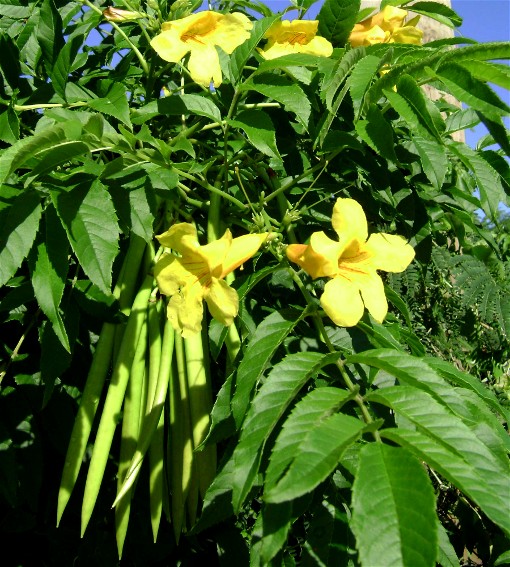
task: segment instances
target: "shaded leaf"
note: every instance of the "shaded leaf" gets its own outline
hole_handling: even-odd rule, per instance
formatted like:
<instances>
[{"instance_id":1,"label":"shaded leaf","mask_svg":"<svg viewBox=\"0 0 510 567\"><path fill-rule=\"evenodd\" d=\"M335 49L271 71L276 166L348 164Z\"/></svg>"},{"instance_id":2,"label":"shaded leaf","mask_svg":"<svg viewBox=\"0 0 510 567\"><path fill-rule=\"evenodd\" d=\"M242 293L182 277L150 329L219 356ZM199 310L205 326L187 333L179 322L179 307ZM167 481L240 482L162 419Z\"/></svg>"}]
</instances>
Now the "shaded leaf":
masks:
<instances>
[{"instance_id":1,"label":"shaded leaf","mask_svg":"<svg viewBox=\"0 0 510 567\"><path fill-rule=\"evenodd\" d=\"M271 314L262 321L251 338L244 355L238 366L235 382L235 391L231 402L233 415L239 428L244 418L251 399L252 390L268 366L273 355L279 347L281 343L302 317L302 313L288 310L283 312L275 312Z\"/></svg>"},{"instance_id":2,"label":"shaded leaf","mask_svg":"<svg viewBox=\"0 0 510 567\"><path fill-rule=\"evenodd\" d=\"M28 254L35 239L41 216L41 208L39 195L32 191L26 191L12 198L11 206L3 209L0 218L0 286L4 285L14 274Z\"/></svg>"},{"instance_id":3,"label":"shaded leaf","mask_svg":"<svg viewBox=\"0 0 510 567\"><path fill-rule=\"evenodd\" d=\"M33 250L30 259L31 279L37 301L42 310L49 320L56 336L65 350L70 353L71 349L67 333L59 308L64 290L69 266L68 259L68 244L66 235L52 205L46 209L42 225L41 236Z\"/></svg>"},{"instance_id":4,"label":"shaded leaf","mask_svg":"<svg viewBox=\"0 0 510 567\"><path fill-rule=\"evenodd\" d=\"M222 122L221 113L218 107L209 99L203 96L191 94L175 95L163 98L157 101L157 109L160 114L177 115L189 115L189 114L207 117L216 122Z\"/></svg>"},{"instance_id":5,"label":"shaded leaf","mask_svg":"<svg viewBox=\"0 0 510 567\"><path fill-rule=\"evenodd\" d=\"M305 93L299 85L283 76L268 73L264 73L253 77L252 79L239 86L240 90L254 90L266 96L283 104L286 110L295 114L299 122L306 128L308 128L308 123L311 112L311 104Z\"/></svg>"},{"instance_id":6,"label":"shaded leaf","mask_svg":"<svg viewBox=\"0 0 510 567\"><path fill-rule=\"evenodd\" d=\"M246 110L239 113L234 120L227 122L232 126L242 129L253 146L266 155L281 160L276 143L276 137L275 128L271 119L262 109L257 110Z\"/></svg>"},{"instance_id":7,"label":"shaded leaf","mask_svg":"<svg viewBox=\"0 0 510 567\"><path fill-rule=\"evenodd\" d=\"M334 361L338 358L338 354L328 355L310 352L290 354L282 361L274 366L252 401L242 427L240 438L232 457L235 462L235 473L233 481L233 502L234 510L238 512L251 488L258 470L258 466L266 440L289 405L307 381L323 366Z\"/></svg>"},{"instance_id":8,"label":"shaded leaf","mask_svg":"<svg viewBox=\"0 0 510 567\"><path fill-rule=\"evenodd\" d=\"M106 95L106 96L88 101L88 106L97 111L116 118L129 127L131 126L130 115L130 111L128 101L128 95L126 87L119 83L113 83Z\"/></svg>"},{"instance_id":9,"label":"shaded leaf","mask_svg":"<svg viewBox=\"0 0 510 567\"><path fill-rule=\"evenodd\" d=\"M360 0L326 0L321 8L317 18L319 22L318 34L332 42L334 46L343 46L347 41L356 21L360 6Z\"/></svg>"},{"instance_id":10,"label":"shaded leaf","mask_svg":"<svg viewBox=\"0 0 510 567\"><path fill-rule=\"evenodd\" d=\"M341 407L351 397L349 392L338 388L322 387L308 393L303 399L298 402L283 425L274 445L265 477L265 490L272 490L300 451L300 447L313 428L323 419Z\"/></svg>"},{"instance_id":11,"label":"shaded leaf","mask_svg":"<svg viewBox=\"0 0 510 567\"><path fill-rule=\"evenodd\" d=\"M52 191L51 196L58 214L67 233L69 241L84 271L93 283L97 285L104 293L109 294L112 282L112 265L118 251L118 244L119 230L113 204L109 195L102 183L98 180L82 183L68 192L62 192Z\"/></svg>"},{"instance_id":12,"label":"shaded leaf","mask_svg":"<svg viewBox=\"0 0 510 567\"><path fill-rule=\"evenodd\" d=\"M265 502L278 503L294 499L313 490L333 472L343 451L358 439L362 432L364 425L361 420L339 413L335 413L319 421L305 437L287 471L274 487L263 495Z\"/></svg>"}]
</instances>

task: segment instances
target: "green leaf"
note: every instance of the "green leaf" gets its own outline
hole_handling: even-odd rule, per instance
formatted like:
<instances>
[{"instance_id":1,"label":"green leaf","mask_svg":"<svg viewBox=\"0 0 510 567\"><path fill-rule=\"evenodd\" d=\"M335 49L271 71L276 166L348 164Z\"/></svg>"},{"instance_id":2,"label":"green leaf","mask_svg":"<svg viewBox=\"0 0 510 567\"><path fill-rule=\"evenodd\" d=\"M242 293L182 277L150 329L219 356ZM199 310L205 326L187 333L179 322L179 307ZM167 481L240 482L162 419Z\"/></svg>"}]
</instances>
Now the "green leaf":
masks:
<instances>
[{"instance_id":1,"label":"green leaf","mask_svg":"<svg viewBox=\"0 0 510 567\"><path fill-rule=\"evenodd\" d=\"M452 545L449 540L446 530L440 522L438 522L438 552L436 560L441 567L459 567L459 559Z\"/></svg>"},{"instance_id":2,"label":"green leaf","mask_svg":"<svg viewBox=\"0 0 510 567\"><path fill-rule=\"evenodd\" d=\"M407 449L391 447L380 443L371 443L362 448L356 477L353 485L351 526L355 536L361 564L366 566L385 565L401 565L417 567L434 567L436 563L438 526L439 522L435 510L435 494L427 473L420 462Z\"/></svg>"},{"instance_id":3,"label":"green leaf","mask_svg":"<svg viewBox=\"0 0 510 567\"><path fill-rule=\"evenodd\" d=\"M233 494L232 498L234 510L238 513L254 482L260 460L265 443L278 421L305 383L323 366L332 363L338 358L338 354L328 355L310 352L303 352L289 355L282 361L273 367L260 389L254 397L242 426L240 438L232 457L235 461L235 472L232 486Z\"/></svg>"},{"instance_id":4,"label":"green leaf","mask_svg":"<svg viewBox=\"0 0 510 567\"><path fill-rule=\"evenodd\" d=\"M287 310L282 312L275 312L271 314L262 321L251 338L242 359L239 364L235 382L236 386L232 402L232 410L237 426L240 427L250 403L252 391L258 381L268 366L273 355L279 347L284 339L290 332L301 318L303 314L296 311Z\"/></svg>"},{"instance_id":5,"label":"green leaf","mask_svg":"<svg viewBox=\"0 0 510 567\"><path fill-rule=\"evenodd\" d=\"M503 121L501 117L497 115L487 116L479 112L477 114L485 126L496 143L499 144L506 154L506 155L510 157L510 137Z\"/></svg>"},{"instance_id":6,"label":"green leaf","mask_svg":"<svg viewBox=\"0 0 510 567\"><path fill-rule=\"evenodd\" d=\"M502 88L507 89L510 82L510 67L504 64L500 64L483 61L462 60L460 64L464 68L468 70L475 78L485 82L496 84Z\"/></svg>"},{"instance_id":7,"label":"green leaf","mask_svg":"<svg viewBox=\"0 0 510 567\"><path fill-rule=\"evenodd\" d=\"M32 9L32 6L27 6L25 2L21 2L18 0L0 0L0 16L4 16L8 18L19 19L24 19L30 17Z\"/></svg>"},{"instance_id":8,"label":"green leaf","mask_svg":"<svg viewBox=\"0 0 510 567\"><path fill-rule=\"evenodd\" d=\"M232 126L243 129L251 144L261 152L271 157L281 160L276 143L276 135L274 126L270 117L262 109L245 110L239 113L234 120L227 122Z\"/></svg>"},{"instance_id":9,"label":"green leaf","mask_svg":"<svg viewBox=\"0 0 510 567\"><path fill-rule=\"evenodd\" d=\"M483 154L477 153L465 144L459 142L449 141L448 148L462 163L466 167L472 171L476 181L476 185L480 193L480 202L483 209L490 218L497 220L499 204L506 201L505 193L498 173L488 162L483 159Z\"/></svg>"},{"instance_id":10,"label":"green leaf","mask_svg":"<svg viewBox=\"0 0 510 567\"><path fill-rule=\"evenodd\" d=\"M466 69L462 66L454 63L448 63L440 67L436 72L438 77L443 83L455 98L465 103L474 109L484 113L490 114L507 115L510 111L510 107L504 103L486 83L477 79Z\"/></svg>"},{"instance_id":11,"label":"green leaf","mask_svg":"<svg viewBox=\"0 0 510 567\"><path fill-rule=\"evenodd\" d=\"M52 84L56 92L66 101L66 88L76 55L80 47L82 47L83 37L79 36L67 41L63 47L59 52L50 74Z\"/></svg>"},{"instance_id":12,"label":"green leaf","mask_svg":"<svg viewBox=\"0 0 510 567\"><path fill-rule=\"evenodd\" d=\"M356 131L362 140L372 148L378 154L394 163L398 162L394 149L393 127L386 120L382 112L378 106L374 105L370 105L365 120L358 120L355 125Z\"/></svg>"},{"instance_id":13,"label":"green leaf","mask_svg":"<svg viewBox=\"0 0 510 567\"><path fill-rule=\"evenodd\" d=\"M349 87L350 93L353 103L356 118L358 118L361 112L363 105L364 97L373 79L376 75L381 65L381 58L371 55L367 55L355 64L349 78Z\"/></svg>"},{"instance_id":14,"label":"green leaf","mask_svg":"<svg viewBox=\"0 0 510 567\"><path fill-rule=\"evenodd\" d=\"M5 77L6 80L12 89L16 89L19 84L21 72L20 55L18 47L14 41L9 35L2 33L0 36L0 53L2 53L2 57L0 59L0 68Z\"/></svg>"},{"instance_id":15,"label":"green leaf","mask_svg":"<svg viewBox=\"0 0 510 567\"><path fill-rule=\"evenodd\" d=\"M20 133L20 123L17 114L11 108L7 108L5 111L0 114L0 139L8 144L14 144L18 141Z\"/></svg>"},{"instance_id":16,"label":"green leaf","mask_svg":"<svg viewBox=\"0 0 510 567\"><path fill-rule=\"evenodd\" d=\"M264 494L264 502L278 503L294 499L313 490L333 472L343 451L357 440L363 431L363 422L350 416L338 413L326 417L319 422L310 430L301 444L298 451L285 474L273 488Z\"/></svg>"},{"instance_id":17,"label":"green leaf","mask_svg":"<svg viewBox=\"0 0 510 567\"><path fill-rule=\"evenodd\" d=\"M391 105L408 125L409 129L412 131L416 131L421 137L433 138L436 136L430 132L428 128L423 125L421 116L417 113L416 109L410 104L408 100L401 95L398 91L396 92L392 90L382 90Z\"/></svg>"},{"instance_id":18,"label":"green leaf","mask_svg":"<svg viewBox=\"0 0 510 567\"><path fill-rule=\"evenodd\" d=\"M457 15L456 12L447 6L434 1L426 2L428 1L422 1L412 4L412 11L422 15L428 16L445 25L452 28L458 27L462 25L462 18Z\"/></svg>"},{"instance_id":19,"label":"green leaf","mask_svg":"<svg viewBox=\"0 0 510 567\"><path fill-rule=\"evenodd\" d=\"M283 76L267 73L255 76L250 80L240 85L239 90L243 91L248 90L254 90L266 96L283 104L287 111L295 113L299 122L307 129L311 111L311 104L305 93L300 86L287 78Z\"/></svg>"},{"instance_id":20,"label":"green leaf","mask_svg":"<svg viewBox=\"0 0 510 567\"><path fill-rule=\"evenodd\" d=\"M506 417L502 407L493 391L482 384L479 379L465 372L459 370L450 363L439 358L428 356L423 359L427 364L447 380L461 387L472 391L490 407L495 411Z\"/></svg>"},{"instance_id":21,"label":"green leaf","mask_svg":"<svg viewBox=\"0 0 510 567\"><path fill-rule=\"evenodd\" d=\"M48 72L50 72L57 58L59 52L64 46L64 41L62 33L63 24L62 20L53 0L43 0L40 11L39 18L39 24L37 30L37 39L42 50L43 55L43 59L47 67Z\"/></svg>"},{"instance_id":22,"label":"green leaf","mask_svg":"<svg viewBox=\"0 0 510 567\"><path fill-rule=\"evenodd\" d=\"M318 35L320 35L332 42L334 46L343 46L347 41L356 21L360 6L360 0L326 0L323 5L317 17L319 21Z\"/></svg>"},{"instance_id":23,"label":"green leaf","mask_svg":"<svg viewBox=\"0 0 510 567\"><path fill-rule=\"evenodd\" d=\"M118 119L124 124L129 127L131 127L130 112L128 101L128 93L126 87L119 83L113 83L106 96L88 101L88 106L97 111L114 117Z\"/></svg>"},{"instance_id":24,"label":"green leaf","mask_svg":"<svg viewBox=\"0 0 510 567\"><path fill-rule=\"evenodd\" d=\"M446 150L444 146L431 139L421 137L417 135L412 137L413 142L422 164L423 171L433 186L437 191L441 191L449 165Z\"/></svg>"},{"instance_id":25,"label":"green leaf","mask_svg":"<svg viewBox=\"0 0 510 567\"><path fill-rule=\"evenodd\" d=\"M58 214L67 233L69 241L85 273L103 292L109 296L112 282L112 265L118 251L118 244L119 230L115 213L111 198L102 183L98 179L80 184L68 192L51 191L51 196Z\"/></svg>"},{"instance_id":26,"label":"green leaf","mask_svg":"<svg viewBox=\"0 0 510 567\"><path fill-rule=\"evenodd\" d=\"M355 65L366 56L366 51L364 47L348 50L337 63L330 74L324 77L324 83L321 91L321 95L324 99L329 112L333 110L333 101L338 90Z\"/></svg>"},{"instance_id":27,"label":"green leaf","mask_svg":"<svg viewBox=\"0 0 510 567\"><path fill-rule=\"evenodd\" d=\"M61 143L68 144L67 134L63 128L52 128L43 130L29 137L20 140L14 145L1 153L0 160L0 183L4 183L13 172L24 164L30 159L37 160L40 153Z\"/></svg>"},{"instance_id":28,"label":"green leaf","mask_svg":"<svg viewBox=\"0 0 510 567\"><path fill-rule=\"evenodd\" d=\"M264 504L262 509L257 518L251 534L250 557L250 567L263 567L269 565L271 561L283 547L287 538L291 526L292 514L292 502L285 502L278 504Z\"/></svg>"},{"instance_id":29,"label":"green leaf","mask_svg":"<svg viewBox=\"0 0 510 567\"><path fill-rule=\"evenodd\" d=\"M250 557L250 567L263 567L273 564L271 561L284 546L289 532L295 519L299 517L309 509L311 502L310 494L291 502L285 502L277 504L270 504L264 503L261 511L257 518L251 534Z\"/></svg>"},{"instance_id":30,"label":"green leaf","mask_svg":"<svg viewBox=\"0 0 510 567\"><path fill-rule=\"evenodd\" d=\"M256 73L262 73L277 69L285 69L291 67L317 67L325 57L302 53L295 53L293 54L286 55L270 60L265 60L259 64Z\"/></svg>"},{"instance_id":31,"label":"green leaf","mask_svg":"<svg viewBox=\"0 0 510 567\"><path fill-rule=\"evenodd\" d=\"M507 490L510 467L506 459L506 467L468 426L459 418L428 394L414 387L402 385L383 389L369 394L370 401L384 404L416 425L417 431L410 431L400 428L396 430L381 430L381 435L396 442L407 446L423 460L445 477L479 505L485 514L505 531L510 534L510 517L506 512L510 504L510 495Z\"/></svg>"},{"instance_id":32,"label":"green leaf","mask_svg":"<svg viewBox=\"0 0 510 567\"><path fill-rule=\"evenodd\" d=\"M235 49L231 55L230 54L229 63L230 71L233 81L236 82L240 79L244 68L248 60L257 46L263 38L266 31L274 22L280 20L280 14L270 16L260 19L253 22L253 27L250 34L250 38Z\"/></svg>"},{"instance_id":33,"label":"green leaf","mask_svg":"<svg viewBox=\"0 0 510 567\"><path fill-rule=\"evenodd\" d=\"M404 75L397 81L397 91L407 102L417 117L423 127L437 140L441 140L441 134L445 129L444 121L438 109L432 101L426 96L421 88L417 85L415 80L408 75Z\"/></svg>"},{"instance_id":34,"label":"green leaf","mask_svg":"<svg viewBox=\"0 0 510 567\"><path fill-rule=\"evenodd\" d=\"M185 95L175 95L161 99L157 103L157 108L160 114L173 115L197 115L209 118L214 122L222 122L221 113L219 109L210 99L200 95L187 94Z\"/></svg>"},{"instance_id":35,"label":"green leaf","mask_svg":"<svg viewBox=\"0 0 510 567\"><path fill-rule=\"evenodd\" d=\"M26 191L12 198L10 206L3 209L0 216L0 286L4 285L14 274L28 254L34 242L38 228L41 215L40 197L36 192Z\"/></svg>"},{"instance_id":36,"label":"green leaf","mask_svg":"<svg viewBox=\"0 0 510 567\"><path fill-rule=\"evenodd\" d=\"M320 387L307 394L302 400L298 402L285 422L275 442L265 477L265 490L269 491L275 487L299 452L302 445L310 433L319 423L333 412L339 410L351 397L348 391L330 387Z\"/></svg>"},{"instance_id":37,"label":"green leaf","mask_svg":"<svg viewBox=\"0 0 510 567\"><path fill-rule=\"evenodd\" d=\"M68 260L68 248L67 237L57 216L54 208L51 204L46 210L42 226L41 237L32 250L30 260L31 279L37 301L42 310L49 320L56 336L66 351L71 353L71 348L62 317L59 311L60 302L63 294L69 265Z\"/></svg>"},{"instance_id":38,"label":"green leaf","mask_svg":"<svg viewBox=\"0 0 510 567\"><path fill-rule=\"evenodd\" d=\"M113 181L110 190L111 195L120 221L126 225L128 229L148 242L152 240L154 233L153 231L154 213L157 207L151 185L144 170L133 171L130 175L122 174L109 177L108 181Z\"/></svg>"},{"instance_id":39,"label":"green leaf","mask_svg":"<svg viewBox=\"0 0 510 567\"><path fill-rule=\"evenodd\" d=\"M54 170L57 166L67 162L76 157L89 154L89 148L84 142L78 141L66 141L58 144L51 148L39 152L30 163L33 167L30 177L34 178L46 172Z\"/></svg>"}]
</instances>

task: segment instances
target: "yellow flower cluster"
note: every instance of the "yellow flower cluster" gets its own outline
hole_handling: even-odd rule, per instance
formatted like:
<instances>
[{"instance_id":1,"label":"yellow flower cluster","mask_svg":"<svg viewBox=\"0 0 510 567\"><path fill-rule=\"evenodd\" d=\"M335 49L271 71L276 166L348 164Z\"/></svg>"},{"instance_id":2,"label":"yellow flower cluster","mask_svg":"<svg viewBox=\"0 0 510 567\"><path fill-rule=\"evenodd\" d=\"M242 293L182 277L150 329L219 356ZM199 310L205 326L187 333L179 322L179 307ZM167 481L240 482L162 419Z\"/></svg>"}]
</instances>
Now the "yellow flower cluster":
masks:
<instances>
[{"instance_id":1,"label":"yellow flower cluster","mask_svg":"<svg viewBox=\"0 0 510 567\"><path fill-rule=\"evenodd\" d=\"M419 15L407 22L405 22L408 15L408 11L392 6L386 6L382 11L370 17L355 25L349 39L350 43L352 47L365 46L381 43L404 43L420 45L422 41L423 32L415 27L419 20Z\"/></svg>"},{"instance_id":2,"label":"yellow flower cluster","mask_svg":"<svg viewBox=\"0 0 510 567\"><path fill-rule=\"evenodd\" d=\"M194 82L208 88L212 82L216 88L222 84L222 74L216 46L230 54L250 37L252 22L242 13L223 14L206 10L178 20L167 22L162 25L162 32L151 41L151 46L165 61L177 63L189 52L188 70ZM277 22L271 26L264 36L269 40L265 49L259 51L264 58L270 59L294 53L304 53L322 56L330 56L333 50L331 43L324 38L316 36L318 21L297 21L287 21Z\"/></svg>"},{"instance_id":3,"label":"yellow flower cluster","mask_svg":"<svg viewBox=\"0 0 510 567\"><path fill-rule=\"evenodd\" d=\"M383 283L376 271L403 272L414 258L414 249L400 236L383 233L373 234L369 237L366 216L361 206L354 200L346 198L337 200L333 210L332 225L339 238L339 241L332 240L323 231L312 233L309 244L292 244L287 247L287 257L306 271L313 279L327 277L331 279L325 286L320 302L324 310L336 325L348 327L356 325L361 318L365 307L377 321L382 322L386 315L388 307Z\"/></svg>"}]
</instances>

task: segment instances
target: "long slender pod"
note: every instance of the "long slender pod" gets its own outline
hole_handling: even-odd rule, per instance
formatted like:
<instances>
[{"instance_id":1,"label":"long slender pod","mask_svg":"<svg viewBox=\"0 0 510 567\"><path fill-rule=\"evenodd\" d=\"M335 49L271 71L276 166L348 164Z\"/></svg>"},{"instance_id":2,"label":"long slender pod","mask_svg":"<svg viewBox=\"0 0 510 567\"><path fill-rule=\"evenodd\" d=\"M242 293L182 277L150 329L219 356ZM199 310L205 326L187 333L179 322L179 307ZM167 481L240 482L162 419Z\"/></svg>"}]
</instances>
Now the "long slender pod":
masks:
<instances>
[{"instance_id":1,"label":"long slender pod","mask_svg":"<svg viewBox=\"0 0 510 567\"><path fill-rule=\"evenodd\" d=\"M156 542L160 524L164 500L164 449L165 437L164 433L165 419L165 414L162 410L159 420L156 430L153 435L149 449L149 468L150 504L151 522L154 542ZM168 386L171 380L173 352L174 348L174 331L169 321L166 319L162 344L159 371L159 378L158 382L164 383ZM158 402L157 396L155 396L154 403ZM164 399L161 404L162 409L164 405ZM164 302L159 302L162 306Z\"/></svg>"},{"instance_id":2,"label":"long slender pod","mask_svg":"<svg viewBox=\"0 0 510 567\"><path fill-rule=\"evenodd\" d=\"M190 407L194 446L196 449L200 446L206 437L210 426L210 413L212 409L212 396L210 380L208 375L201 334L198 333L184 339ZM199 488L202 498L214 478L216 470L216 449L214 445L208 445L195 453L199 476Z\"/></svg>"},{"instance_id":3,"label":"long slender pod","mask_svg":"<svg viewBox=\"0 0 510 567\"><path fill-rule=\"evenodd\" d=\"M109 323L104 323L98 341L73 427L67 452L58 496L57 519L57 527L60 521L78 477L90 434L92 425L103 389L106 377L109 372L116 329L116 325ZM145 248L145 241L133 235L117 282L112 294L118 299L121 307L132 303L134 292L134 283L137 279L141 256Z\"/></svg>"},{"instance_id":4,"label":"long slender pod","mask_svg":"<svg viewBox=\"0 0 510 567\"><path fill-rule=\"evenodd\" d=\"M130 243L122 269L123 282L118 292L118 297L120 310L124 315L128 317L130 313L137 285L139 284L139 274L146 274L150 272L150 265L147 264L152 261L153 253L145 254L147 243L139 236L132 234L130 238ZM126 325L120 324L116 326L113 350L113 362L115 362L119 353L120 347L124 333L126 329Z\"/></svg>"},{"instance_id":5,"label":"long slender pod","mask_svg":"<svg viewBox=\"0 0 510 567\"><path fill-rule=\"evenodd\" d=\"M144 396L145 361L147 346L147 325L143 325L135 352L123 407L122 429L117 484L119 490L121 486L136 448L139 434L141 413L146 409L142 407ZM119 502L115 509L116 540L119 558L121 557L129 522L132 495L135 487L131 486L124 498Z\"/></svg>"},{"instance_id":6,"label":"long slender pod","mask_svg":"<svg viewBox=\"0 0 510 567\"><path fill-rule=\"evenodd\" d=\"M154 544L156 543L162 516L164 500L165 496L164 491L164 458L165 454L164 449L165 438L164 429L165 424L164 413L162 411L158 425L149 448L149 487L151 524Z\"/></svg>"},{"instance_id":7,"label":"long slender pod","mask_svg":"<svg viewBox=\"0 0 510 567\"><path fill-rule=\"evenodd\" d=\"M82 507L81 530L82 536L88 524L97 498L103 476L126 389L137 344L142 328L145 323L147 305L153 285L153 275L147 275L134 301L117 360L114 367L95 442L90 465L87 477Z\"/></svg>"},{"instance_id":8,"label":"long slender pod","mask_svg":"<svg viewBox=\"0 0 510 567\"><path fill-rule=\"evenodd\" d=\"M158 425L163 409L169 384L173 352L174 332L169 322L165 327L162 346L160 346L159 353L151 352L151 357L154 356L154 362L153 367L159 366L157 374L152 374L150 369L151 361L149 365L150 382L156 380L156 385L152 387L153 393L153 397L150 404L148 399L146 413L141 428L138 445L131 462L125 477L123 486L118 492L114 505L118 503L136 479L139 473L145 455L150 445ZM153 329L153 332L159 331L159 324L158 327Z\"/></svg>"},{"instance_id":9,"label":"long slender pod","mask_svg":"<svg viewBox=\"0 0 510 567\"><path fill-rule=\"evenodd\" d=\"M185 505L190 487L194 455L193 450L193 442L190 421L183 339L180 335L176 333L175 340L176 372L172 374L170 397L170 421L169 448L168 455L171 480L170 479L172 498L171 505L173 528L177 544L184 525L185 513Z\"/></svg>"}]
</instances>

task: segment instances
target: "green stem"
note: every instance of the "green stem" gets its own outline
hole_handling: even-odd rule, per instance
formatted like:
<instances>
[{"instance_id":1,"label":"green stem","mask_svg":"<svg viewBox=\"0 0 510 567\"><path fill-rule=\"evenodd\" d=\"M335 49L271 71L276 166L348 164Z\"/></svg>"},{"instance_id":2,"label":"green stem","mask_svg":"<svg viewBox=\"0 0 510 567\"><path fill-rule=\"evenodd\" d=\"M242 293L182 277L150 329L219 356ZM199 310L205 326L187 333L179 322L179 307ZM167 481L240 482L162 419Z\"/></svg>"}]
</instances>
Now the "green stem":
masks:
<instances>
[{"instance_id":1,"label":"green stem","mask_svg":"<svg viewBox=\"0 0 510 567\"><path fill-rule=\"evenodd\" d=\"M249 207L231 195L215 187L206 181L199 179L192 175L186 172L179 169L175 168L175 170L180 176L190 180L202 187L208 191L212 194L218 195L229 201L233 204L237 206L240 210L247 210Z\"/></svg>"},{"instance_id":2,"label":"green stem","mask_svg":"<svg viewBox=\"0 0 510 567\"><path fill-rule=\"evenodd\" d=\"M277 194L284 193L289 189L296 185L299 181L307 177L311 174L319 170L323 169L325 165L337 156L342 150L341 149L331 152L325 159L321 159L317 164L311 167L298 176L283 184L264 199L265 204L279 195Z\"/></svg>"},{"instance_id":3,"label":"green stem","mask_svg":"<svg viewBox=\"0 0 510 567\"><path fill-rule=\"evenodd\" d=\"M288 272L291 276L303 295L308 305L313 309L312 314L316 326L329 351L332 353L338 352L331 342L328 336L321 317L315 308L313 300L309 292L296 271L289 267ZM373 423L373 419L367 407L363 398L359 393L359 389L352 381L345 368L345 362L339 358L335 363L340 373L345 384L350 392L354 395L353 398L360 409L364 419L367 424ZM380 436L378 431L374 431L373 434L376 441L380 441Z\"/></svg>"}]
</instances>

